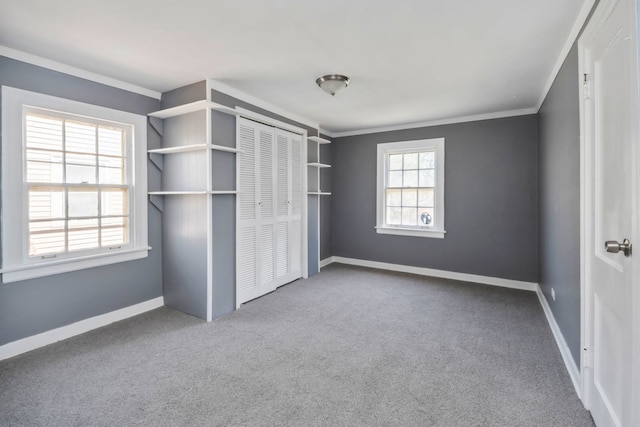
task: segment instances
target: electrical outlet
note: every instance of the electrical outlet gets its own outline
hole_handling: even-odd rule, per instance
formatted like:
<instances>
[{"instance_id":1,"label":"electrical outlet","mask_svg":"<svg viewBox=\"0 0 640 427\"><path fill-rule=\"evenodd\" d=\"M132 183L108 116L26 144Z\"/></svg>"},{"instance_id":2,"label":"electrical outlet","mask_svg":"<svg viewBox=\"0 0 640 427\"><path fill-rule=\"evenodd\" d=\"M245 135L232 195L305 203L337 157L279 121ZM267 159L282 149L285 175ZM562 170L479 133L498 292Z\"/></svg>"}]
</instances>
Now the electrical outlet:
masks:
<instances>
[{"instance_id":1,"label":"electrical outlet","mask_svg":"<svg viewBox=\"0 0 640 427\"><path fill-rule=\"evenodd\" d=\"M553 302L554 301L556 300L555 291L552 287L551 290L551 294Z\"/></svg>"}]
</instances>

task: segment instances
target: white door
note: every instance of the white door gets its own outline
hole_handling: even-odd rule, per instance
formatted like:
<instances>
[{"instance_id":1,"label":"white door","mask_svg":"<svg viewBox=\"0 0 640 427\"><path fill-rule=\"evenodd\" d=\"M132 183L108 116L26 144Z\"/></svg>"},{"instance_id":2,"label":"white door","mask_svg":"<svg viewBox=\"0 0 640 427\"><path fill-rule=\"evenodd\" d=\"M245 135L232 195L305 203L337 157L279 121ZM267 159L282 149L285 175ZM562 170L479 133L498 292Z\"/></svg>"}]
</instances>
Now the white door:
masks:
<instances>
[{"instance_id":1,"label":"white door","mask_svg":"<svg viewBox=\"0 0 640 427\"><path fill-rule=\"evenodd\" d=\"M238 196L237 275L237 305L275 290L274 252L275 248L274 187L274 139L273 128L241 118L238 118L237 145L239 149Z\"/></svg>"},{"instance_id":2,"label":"white door","mask_svg":"<svg viewBox=\"0 0 640 427\"><path fill-rule=\"evenodd\" d=\"M586 82L583 105L585 200L585 240L584 244L585 282L585 345L587 352L584 374L584 400L598 426L639 426L640 421L637 417L638 402L633 377L637 378L638 354L634 355L638 340L637 318L638 312L638 283L634 283L634 257L617 244L627 239L638 244L638 192L637 157L638 131L637 54L635 12L634 0L602 0L580 41L581 60ZM611 241L607 250L605 241Z\"/></svg>"},{"instance_id":3,"label":"white door","mask_svg":"<svg viewBox=\"0 0 640 427\"><path fill-rule=\"evenodd\" d=\"M237 305L263 295L302 276L302 155L301 136L293 133L245 119L238 118L237 137L239 150L238 193L237 283Z\"/></svg>"}]
</instances>

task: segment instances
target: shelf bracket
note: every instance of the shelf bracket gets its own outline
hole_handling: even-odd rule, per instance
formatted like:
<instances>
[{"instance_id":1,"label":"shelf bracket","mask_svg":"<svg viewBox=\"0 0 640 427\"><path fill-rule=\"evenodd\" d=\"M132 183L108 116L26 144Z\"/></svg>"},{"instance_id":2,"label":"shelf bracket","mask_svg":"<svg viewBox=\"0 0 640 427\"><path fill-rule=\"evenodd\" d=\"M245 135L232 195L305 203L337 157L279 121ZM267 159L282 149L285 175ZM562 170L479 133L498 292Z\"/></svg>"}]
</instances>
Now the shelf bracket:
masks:
<instances>
[{"instance_id":1,"label":"shelf bracket","mask_svg":"<svg viewBox=\"0 0 640 427\"><path fill-rule=\"evenodd\" d=\"M164 158L162 154L156 153L149 153L149 158L154 165L158 170L163 171L163 160Z\"/></svg>"},{"instance_id":2,"label":"shelf bracket","mask_svg":"<svg viewBox=\"0 0 640 427\"><path fill-rule=\"evenodd\" d=\"M163 212L164 204L164 200L163 196L157 195L149 195L149 200L153 206L161 212Z\"/></svg>"},{"instance_id":3,"label":"shelf bracket","mask_svg":"<svg viewBox=\"0 0 640 427\"><path fill-rule=\"evenodd\" d=\"M156 133L161 137L163 136L163 120L156 117L152 117L148 116L148 122L149 124Z\"/></svg>"}]
</instances>

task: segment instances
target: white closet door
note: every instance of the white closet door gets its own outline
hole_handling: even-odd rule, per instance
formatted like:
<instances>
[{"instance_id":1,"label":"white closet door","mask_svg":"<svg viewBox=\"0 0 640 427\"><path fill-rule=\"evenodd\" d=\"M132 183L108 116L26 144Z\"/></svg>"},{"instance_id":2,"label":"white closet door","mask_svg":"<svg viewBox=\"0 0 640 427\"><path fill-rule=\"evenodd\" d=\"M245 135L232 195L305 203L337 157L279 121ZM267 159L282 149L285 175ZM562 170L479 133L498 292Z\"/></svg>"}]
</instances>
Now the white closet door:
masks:
<instances>
[{"instance_id":1,"label":"white closet door","mask_svg":"<svg viewBox=\"0 0 640 427\"><path fill-rule=\"evenodd\" d=\"M274 140L273 129L246 119L238 118L237 145L239 149L238 198L237 275L237 297L240 304L275 290L274 260L275 240L274 219L273 150Z\"/></svg>"},{"instance_id":2,"label":"white closet door","mask_svg":"<svg viewBox=\"0 0 640 427\"><path fill-rule=\"evenodd\" d=\"M258 123L239 117L238 122L239 172L237 262L237 292L238 304L254 299L302 276L302 164L302 136Z\"/></svg>"}]
</instances>

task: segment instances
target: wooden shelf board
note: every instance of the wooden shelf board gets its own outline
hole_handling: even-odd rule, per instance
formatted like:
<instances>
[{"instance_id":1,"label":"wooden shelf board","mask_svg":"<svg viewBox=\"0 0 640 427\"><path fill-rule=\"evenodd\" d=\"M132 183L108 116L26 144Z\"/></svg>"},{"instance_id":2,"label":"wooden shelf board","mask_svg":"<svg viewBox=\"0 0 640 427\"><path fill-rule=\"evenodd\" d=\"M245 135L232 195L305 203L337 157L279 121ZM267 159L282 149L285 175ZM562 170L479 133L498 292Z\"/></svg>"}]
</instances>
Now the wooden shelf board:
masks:
<instances>
[{"instance_id":1,"label":"wooden shelf board","mask_svg":"<svg viewBox=\"0 0 640 427\"><path fill-rule=\"evenodd\" d=\"M331 195L331 192L307 192L308 195Z\"/></svg>"},{"instance_id":2,"label":"wooden shelf board","mask_svg":"<svg viewBox=\"0 0 640 427\"><path fill-rule=\"evenodd\" d=\"M150 195L204 195L210 193L207 191L152 191L147 193Z\"/></svg>"},{"instance_id":3,"label":"wooden shelf board","mask_svg":"<svg viewBox=\"0 0 640 427\"><path fill-rule=\"evenodd\" d=\"M203 110L209 109L231 115L240 115L240 112L232 108L219 104L204 100L201 100L161 110L148 114L149 116L163 119L177 116Z\"/></svg>"},{"instance_id":4,"label":"wooden shelf board","mask_svg":"<svg viewBox=\"0 0 640 427\"><path fill-rule=\"evenodd\" d=\"M168 154L175 153L205 150L208 148L208 144L192 144L190 145L178 146L172 147L168 147L156 149L152 149L148 150L148 153Z\"/></svg>"},{"instance_id":5,"label":"wooden shelf board","mask_svg":"<svg viewBox=\"0 0 640 427\"><path fill-rule=\"evenodd\" d=\"M307 166L322 168L329 168L332 166L328 164L316 163L318 162L313 162L311 163L307 163Z\"/></svg>"},{"instance_id":6,"label":"wooden shelf board","mask_svg":"<svg viewBox=\"0 0 640 427\"><path fill-rule=\"evenodd\" d=\"M239 150L233 147L231 147L219 145L211 144L213 145L209 145L209 149L210 147L212 150L228 152L234 153L238 153L240 151Z\"/></svg>"},{"instance_id":7,"label":"wooden shelf board","mask_svg":"<svg viewBox=\"0 0 640 427\"><path fill-rule=\"evenodd\" d=\"M331 141L326 139L315 136L308 136L307 139L318 143L319 144L330 144L331 142Z\"/></svg>"}]
</instances>

